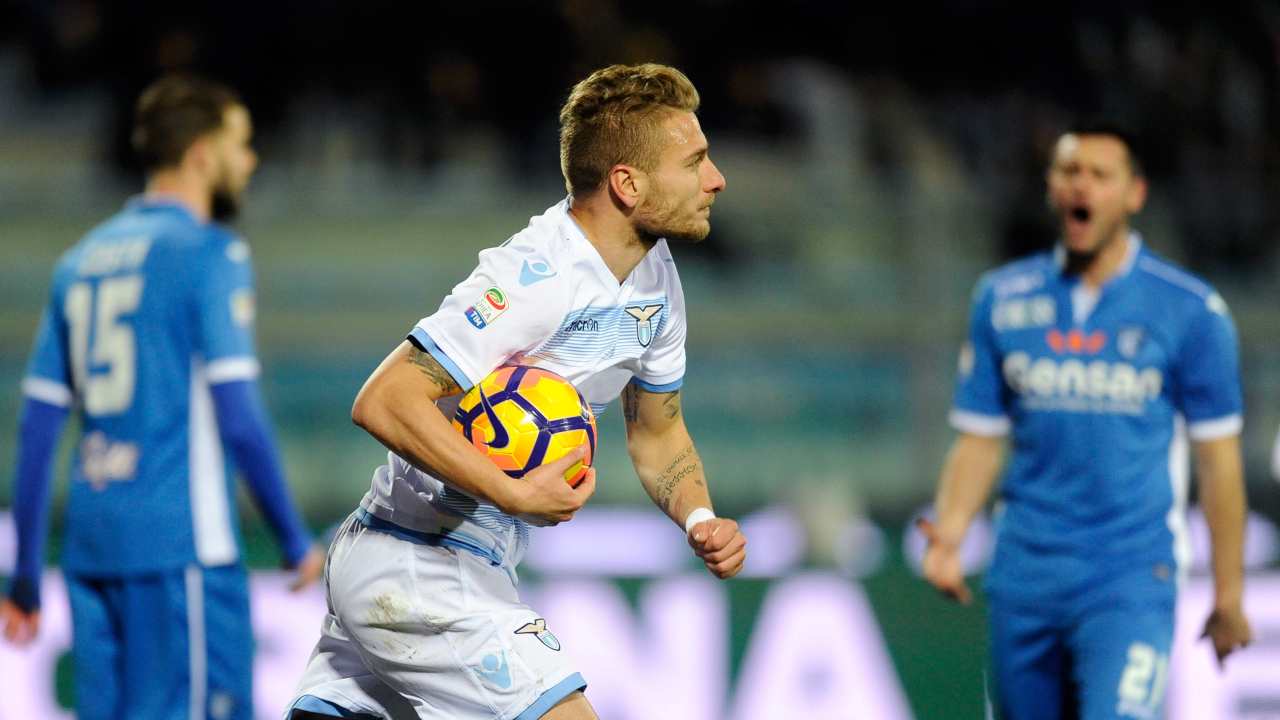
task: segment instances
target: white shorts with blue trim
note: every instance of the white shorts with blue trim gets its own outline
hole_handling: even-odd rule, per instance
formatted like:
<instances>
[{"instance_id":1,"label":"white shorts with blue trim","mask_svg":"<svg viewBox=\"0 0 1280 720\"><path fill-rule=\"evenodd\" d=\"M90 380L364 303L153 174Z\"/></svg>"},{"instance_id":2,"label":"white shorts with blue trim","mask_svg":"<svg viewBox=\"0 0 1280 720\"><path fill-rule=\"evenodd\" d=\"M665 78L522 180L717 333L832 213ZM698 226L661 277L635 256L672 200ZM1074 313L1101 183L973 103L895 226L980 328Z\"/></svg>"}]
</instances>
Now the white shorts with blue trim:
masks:
<instances>
[{"instance_id":1,"label":"white shorts with blue trim","mask_svg":"<svg viewBox=\"0 0 1280 720\"><path fill-rule=\"evenodd\" d=\"M360 512L345 523L330 547L326 572L329 612L291 708L337 717L412 718L439 720L534 720L585 684L543 618L520 601L507 571L464 549L439 543L437 537L405 530Z\"/></svg>"}]
</instances>

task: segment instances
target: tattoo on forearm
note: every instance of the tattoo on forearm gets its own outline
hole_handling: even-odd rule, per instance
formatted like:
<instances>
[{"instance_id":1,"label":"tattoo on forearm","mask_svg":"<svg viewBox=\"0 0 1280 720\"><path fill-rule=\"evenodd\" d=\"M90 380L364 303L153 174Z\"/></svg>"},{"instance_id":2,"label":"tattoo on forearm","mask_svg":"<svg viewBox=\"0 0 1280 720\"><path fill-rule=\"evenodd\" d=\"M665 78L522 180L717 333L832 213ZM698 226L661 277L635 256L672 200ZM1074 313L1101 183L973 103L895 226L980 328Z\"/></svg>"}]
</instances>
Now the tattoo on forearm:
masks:
<instances>
[{"instance_id":1,"label":"tattoo on forearm","mask_svg":"<svg viewBox=\"0 0 1280 720\"><path fill-rule=\"evenodd\" d=\"M694 447L691 443L681 451L675 457L659 475L655 482L654 498L664 511L671 513L675 492L683 480L700 469L701 461ZM704 484L695 476L695 482L699 485Z\"/></svg>"},{"instance_id":2,"label":"tattoo on forearm","mask_svg":"<svg viewBox=\"0 0 1280 720\"><path fill-rule=\"evenodd\" d=\"M428 353L414 347L407 358L408 362L414 365L446 395L453 394L460 391L460 388L449 373L437 360Z\"/></svg>"},{"instance_id":3,"label":"tattoo on forearm","mask_svg":"<svg viewBox=\"0 0 1280 720\"><path fill-rule=\"evenodd\" d=\"M637 421L638 417L638 391L635 385L629 383L624 388L622 394L622 404L625 423L633 423Z\"/></svg>"}]
</instances>

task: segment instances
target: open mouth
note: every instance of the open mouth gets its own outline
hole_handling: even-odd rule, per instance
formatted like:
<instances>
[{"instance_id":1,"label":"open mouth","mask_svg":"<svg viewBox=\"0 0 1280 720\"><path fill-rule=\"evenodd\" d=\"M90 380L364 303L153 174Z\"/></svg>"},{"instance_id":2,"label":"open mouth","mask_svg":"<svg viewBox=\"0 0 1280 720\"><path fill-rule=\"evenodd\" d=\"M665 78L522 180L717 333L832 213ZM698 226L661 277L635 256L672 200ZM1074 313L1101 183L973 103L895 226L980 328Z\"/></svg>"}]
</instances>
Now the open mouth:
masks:
<instances>
[{"instance_id":1,"label":"open mouth","mask_svg":"<svg viewBox=\"0 0 1280 720\"><path fill-rule=\"evenodd\" d=\"M1075 206L1070 209L1068 213L1069 218L1079 222L1088 222L1091 216L1091 212L1089 208L1082 206Z\"/></svg>"}]
</instances>

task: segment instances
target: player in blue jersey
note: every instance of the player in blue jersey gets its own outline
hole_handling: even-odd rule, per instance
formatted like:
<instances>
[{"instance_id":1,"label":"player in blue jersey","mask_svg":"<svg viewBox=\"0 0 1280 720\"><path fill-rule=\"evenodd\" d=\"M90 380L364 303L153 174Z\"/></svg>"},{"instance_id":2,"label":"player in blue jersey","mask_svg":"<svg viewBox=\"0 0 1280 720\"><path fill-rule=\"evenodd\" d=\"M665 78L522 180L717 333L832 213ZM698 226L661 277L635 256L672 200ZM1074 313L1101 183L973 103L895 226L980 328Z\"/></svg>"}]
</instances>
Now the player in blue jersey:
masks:
<instances>
[{"instance_id":1,"label":"player in blue jersey","mask_svg":"<svg viewBox=\"0 0 1280 720\"><path fill-rule=\"evenodd\" d=\"M133 140L148 173L145 193L91 232L59 259L26 375L16 474L17 568L0 615L6 638L22 645L38 632L41 570L54 449L66 418L75 411L81 435L71 466L62 564L72 612L76 702L78 718L251 718L252 649L246 574L240 559L233 487L223 462L228 450L281 543L286 566L297 568L296 587L318 578L324 562L290 501L256 381L258 370L252 335L253 291L248 245L217 222L231 216L256 164L248 111L229 88L195 79L170 77L148 87L138 102Z\"/></svg>"},{"instance_id":2,"label":"player in blue jersey","mask_svg":"<svg viewBox=\"0 0 1280 720\"><path fill-rule=\"evenodd\" d=\"M999 493L1002 501L994 559L986 578L997 708L1003 718L1159 718L1162 712L1179 572L1185 551L1186 437L1194 450L1199 496L1212 533L1215 607L1204 629L1219 659L1251 641L1251 628L1242 611L1244 494L1239 443L1242 409L1235 329L1221 297L1209 286L1148 250L1129 222L1146 201L1147 184L1130 138L1117 128L1092 125L1059 138L1047 176L1049 204L1060 220L1061 239L1054 249L985 274L974 292L968 341L963 348L951 423L959 432L942 471L935 504L937 521L920 523L929 541L924 564L925 577L948 596L968 601L958 550L969 523L990 495L1008 442L1010 452Z\"/></svg>"}]
</instances>

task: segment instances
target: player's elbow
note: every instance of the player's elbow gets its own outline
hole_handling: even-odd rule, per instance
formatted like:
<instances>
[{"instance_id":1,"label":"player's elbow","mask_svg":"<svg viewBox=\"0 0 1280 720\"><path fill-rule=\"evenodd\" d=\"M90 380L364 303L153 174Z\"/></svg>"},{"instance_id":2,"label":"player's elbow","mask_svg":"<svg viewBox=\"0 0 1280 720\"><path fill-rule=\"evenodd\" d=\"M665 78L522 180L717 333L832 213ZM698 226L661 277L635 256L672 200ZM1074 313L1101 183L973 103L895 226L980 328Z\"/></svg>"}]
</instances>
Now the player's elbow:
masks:
<instances>
[{"instance_id":1,"label":"player's elbow","mask_svg":"<svg viewBox=\"0 0 1280 720\"><path fill-rule=\"evenodd\" d=\"M370 432L376 423L377 411L375 407L376 403L367 384L356 396L351 409L351 419L354 424L363 429Z\"/></svg>"},{"instance_id":2,"label":"player's elbow","mask_svg":"<svg viewBox=\"0 0 1280 720\"><path fill-rule=\"evenodd\" d=\"M394 425L395 409L393 405L394 389L372 377L361 389L354 400L351 413L353 423L367 432L380 442L385 442Z\"/></svg>"}]
</instances>

